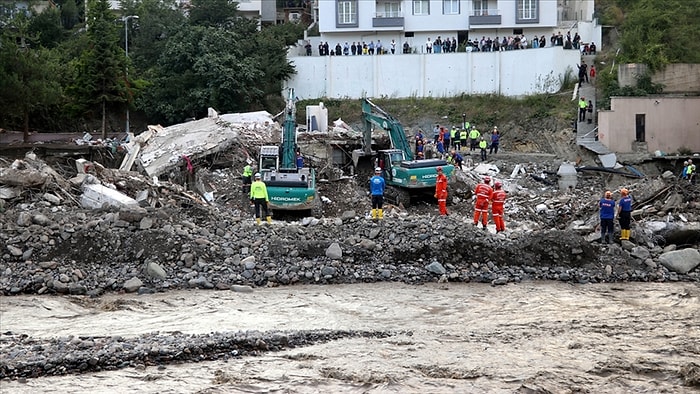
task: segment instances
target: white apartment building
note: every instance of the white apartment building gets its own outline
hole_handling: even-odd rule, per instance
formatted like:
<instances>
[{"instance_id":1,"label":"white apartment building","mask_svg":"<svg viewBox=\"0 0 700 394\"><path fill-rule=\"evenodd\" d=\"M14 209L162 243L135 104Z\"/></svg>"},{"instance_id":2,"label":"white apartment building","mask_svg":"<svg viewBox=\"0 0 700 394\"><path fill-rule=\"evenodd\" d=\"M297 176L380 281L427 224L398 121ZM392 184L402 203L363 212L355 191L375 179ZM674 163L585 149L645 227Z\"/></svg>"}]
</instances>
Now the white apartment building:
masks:
<instances>
[{"instance_id":1,"label":"white apartment building","mask_svg":"<svg viewBox=\"0 0 700 394\"><path fill-rule=\"evenodd\" d=\"M529 41L535 36L545 36L549 46L549 38L554 31L559 29L561 18L576 20L591 21L593 16L593 0L317 0L313 3L318 9L320 41L329 43L331 47L339 43L381 40L385 47L393 39L397 44L397 52L406 41L411 47L413 53L425 53L427 39L434 40L439 36L443 40L456 38L461 45L468 40L478 40L483 37L500 38L524 34Z\"/></svg>"}]
</instances>

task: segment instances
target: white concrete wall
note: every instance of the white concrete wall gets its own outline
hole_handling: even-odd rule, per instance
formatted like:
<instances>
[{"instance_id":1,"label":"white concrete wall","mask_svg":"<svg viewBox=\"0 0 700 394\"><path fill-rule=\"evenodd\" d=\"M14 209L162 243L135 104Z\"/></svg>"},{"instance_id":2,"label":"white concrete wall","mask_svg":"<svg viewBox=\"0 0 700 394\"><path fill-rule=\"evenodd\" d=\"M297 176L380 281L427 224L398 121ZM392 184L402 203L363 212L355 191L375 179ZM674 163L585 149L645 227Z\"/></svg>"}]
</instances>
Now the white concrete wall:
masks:
<instances>
[{"instance_id":1,"label":"white concrete wall","mask_svg":"<svg viewBox=\"0 0 700 394\"><path fill-rule=\"evenodd\" d=\"M516 96L559 91L561 78L569 67L570 73L580 61L580 53L575 50L564 50L560 47L545 48L500 52L475 52L469 53L362 56L290 57L298 73L285 83L285 87L293 87L299 99L334 98L388 97L396 98L417 97L446 97L464 94L499 94L507 96Z\"/></svg>"}]
</instances>

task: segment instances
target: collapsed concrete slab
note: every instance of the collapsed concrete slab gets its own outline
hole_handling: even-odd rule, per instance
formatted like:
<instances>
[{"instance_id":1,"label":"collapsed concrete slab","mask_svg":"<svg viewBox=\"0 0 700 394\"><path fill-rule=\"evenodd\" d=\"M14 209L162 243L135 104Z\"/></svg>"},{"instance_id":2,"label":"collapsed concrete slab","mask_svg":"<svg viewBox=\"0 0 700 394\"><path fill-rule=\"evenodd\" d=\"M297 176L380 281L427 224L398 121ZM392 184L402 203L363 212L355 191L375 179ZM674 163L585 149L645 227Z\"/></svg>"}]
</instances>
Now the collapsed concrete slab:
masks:
<instances>
[{"instance_id":1,"label":"collapsed concrete slab","mask_svg":"<svg viewBox=\"0 0 700 394\"><path fill-rule=\"evenodd\" d=\"M212 116L202 119L166 127L155 126L149 127L149 139L134 138L138 147L131 146L136 154L129 156L128 160L133 160L148 177L157 177L185 163L184 157L191 161L226 150L237 141L244 140L248 141L258 139L262 142L271 140L273 132L281 133L281 126L273 120L272 115L264 111L218 115L212 110ZM131 167L130 162L121 167L127 169Z\"/></svg>"},{"instance_id":2,"label":"collapsed concrete slab","mask_svg":"<svg viewBox=\"0 0 700 394\"><path fill-rule=\"evenodd\" d=\"M132 198L118 191L99 184L90 184L84 186L80 204L85 208L92 209L101 209L104 205L121 208L139 208L138 202Z\"/></svg>"}]
</instances>

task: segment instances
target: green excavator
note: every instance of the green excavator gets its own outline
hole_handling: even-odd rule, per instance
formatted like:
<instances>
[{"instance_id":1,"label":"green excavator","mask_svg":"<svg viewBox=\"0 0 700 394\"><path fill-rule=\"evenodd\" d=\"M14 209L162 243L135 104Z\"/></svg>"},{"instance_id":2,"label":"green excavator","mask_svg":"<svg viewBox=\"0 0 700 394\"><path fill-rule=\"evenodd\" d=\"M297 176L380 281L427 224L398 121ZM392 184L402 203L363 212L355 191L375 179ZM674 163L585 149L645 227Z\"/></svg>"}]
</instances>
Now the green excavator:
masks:
<instances>
[{"instance_id":1,"label":"green excavator","mask_svg":"<svg viewBox=\"0 0 700 394\"><path fill-rule=\"evenodd\" d=\"M371 162L374 167L380 167L387 186L385 192L385 197L390 201L396 204L402 204L406 207L410 206L412 200L419 196L432 196L435 192L435 188L437 176L437 167L442 167L444 173L449 179L456 168L442 159L427 159L415 160L413 151L400 122L375 104L368 98L362 98L362 117L364 125L363 136L363 149L353 151L352 156L355 167L359 166L361 157L375 159ZM391 144L391 149L372 151L372 133L373 127L382 129L388 134Z\"/></svg>"},{"instance_id":2,"label":"green excavator","mask_svg":"<svg viewBox=\"0 0 700 394\"><path fill-rule=\"evenodd\" d=\"M298 153L297 142L297 128L294 90L290 88L287 102L284 112L285 119L283 125L281 144L261 146L259 154L259 170L263 181L266 185L269 198L269 208L275 211L307 211L311 216L320 217L322 213L322 204L316 188L316 177L314 169L306 165L298 167L296 158Z\"/></svg>"}]
</instances>

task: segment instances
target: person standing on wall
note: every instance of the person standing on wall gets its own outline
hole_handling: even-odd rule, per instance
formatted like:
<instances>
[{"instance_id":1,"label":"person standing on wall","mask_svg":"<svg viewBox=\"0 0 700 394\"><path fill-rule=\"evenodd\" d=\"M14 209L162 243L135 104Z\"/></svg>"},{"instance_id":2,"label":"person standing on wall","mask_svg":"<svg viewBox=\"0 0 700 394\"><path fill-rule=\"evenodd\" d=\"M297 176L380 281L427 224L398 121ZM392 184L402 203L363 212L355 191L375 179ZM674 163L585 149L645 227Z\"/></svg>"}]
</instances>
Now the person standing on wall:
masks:
<instances>
[{"instance_id":1,"label":"person standing on wall","mask_svg":"<svg viewBox=\"0 0 700 394\"><path fill-rule=\"evenodd\" d=\"M370 185L371 203L372 207L371 212L371 219L383 219L383 203L385 188L386 184L384 179L381 175L382 171L382 167L375 167L375 174L370 180Z\"/></svg>"},{"instance_id":2,"label":"person standing on wall","mask_svg":"<svg viewBox=\"0 0 700 394\"><path fill-rule=\"evenodd\" d=\"M255 207L255 216L257 225L261 224L261 214L264 214L267 222L271 224L272 220L268 210L269 197L267 191L265 183L261 181L261 173L254 174L255 180L251 185L250 198Z\"/></svg>"}]
</instances>

